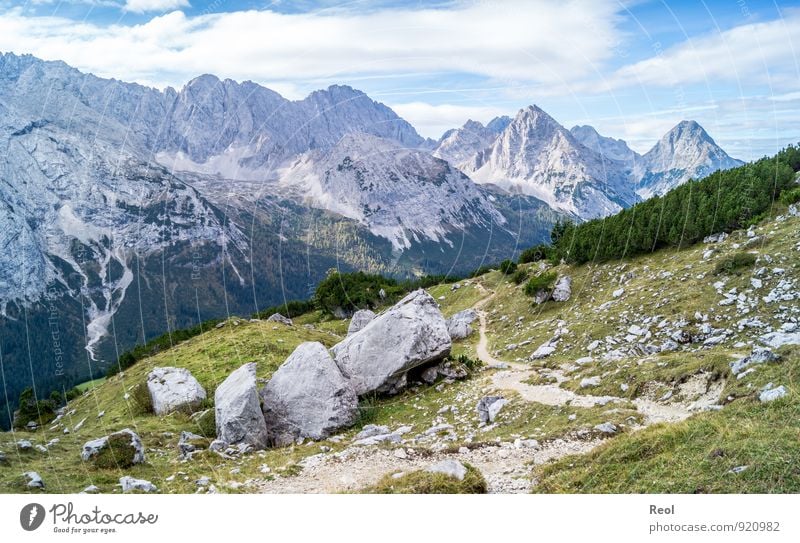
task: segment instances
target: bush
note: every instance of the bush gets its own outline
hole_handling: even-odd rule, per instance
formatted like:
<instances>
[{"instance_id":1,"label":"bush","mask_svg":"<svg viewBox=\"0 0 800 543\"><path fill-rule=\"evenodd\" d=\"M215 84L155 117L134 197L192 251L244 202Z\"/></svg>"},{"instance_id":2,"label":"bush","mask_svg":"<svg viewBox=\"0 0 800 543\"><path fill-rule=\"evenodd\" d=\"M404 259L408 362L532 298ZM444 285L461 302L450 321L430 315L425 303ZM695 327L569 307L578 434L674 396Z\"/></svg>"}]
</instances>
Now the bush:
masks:
<instances>
[{"instance_id":1,"label":"bush","mask_svg":"<svg viewBox=\"0 0 800 543\"><path fill-rule=\"evenodd\" d=\"M488 492L488 486L482 474L475 468L469 464L465 464L467 471L463 480L441 473L432 473L425 471L413 471L395 480L390 473L373 486L363 489L360 493L371 494L484 494Z\"/></svg>"},{"instance_id":2,"label":"bush","mask_svg":"<svg viewBox=\"0 0 800 543\"><path fill-rule=\"evenodd\" d=\"M126 433L119 433L109 436L107 446L102 449L92 460L95 466L101 469L108 469L127 468L134 465L134 457L136 453L136 448L132 445L130 435Z\"/></svg>"},{"instance_id":3,"label":"bush","mask_svg":"<svg viewBox=\"0 0 800 543\"><path fill-rule=\"evenodd\" d=\"M538 262L542 260L549 259L549 256L552 251L551 246L540 244L524 250L519 256L518 260L519 264Z\"/></svg>"},{"instance_id":4,"label":"bush","mask_svg":"<svg viewBox=\"0 0 800 543\"><path fill-rule=\"evenodd\" d=\"M471 372L475 370L479 369L485 364L479 359L474 359L464 354L459 354L453 361L461 365Z\"/></svg>"},{"instance_id":5,"label":"bush","mask_svg":"<svg viewBox=\"0 0 800 543\"><path fill-rule=\"evenodd\" d=\"M517 264L510 259L506 259L500 263L499 268L500 272L505 275L509 275L514 273L517 269Z\"/></svg>"},{"instance_id":6,"label":"bush","mask_svg":"<svg viewBox=\"0 0 800 543\"><path fill-rule=\"evenodd\" d=\"M740 275L741 270L754 266L756 262L756 256L750 253L738 253L724 258L717 262L714 272L715 275L736 273L735 274Z\"/></svg>"},{"instance_id":7,"label":"bush","mask_svg":"<svg viewBox=\"0 0 800 543\"><path fill-rule=\"evenodd\" d=\"M362 272L348 273L332 272L317 286L314 297L319 308L328 313L333 315L340 311L350 313L358 309L371 308L377 307L382 301L379 293L382 288L392 300L403 290L394 279L388 278L375 274L367 274Z\"/></svg>"},{"instance_id":8,"label":"bush","mask_svg":"<svg viewBox=\"0 0 800 543\"><path fill-rule=\"evenodd\" d=\"M49 399L37 400L34 394L33 389L29 387L25 389L20 393L18 410L15 415L13 422L14 428L19 429L24 428L28 423L32 421L41 426L48 423L55 418L55 411L59 407L61 395L55 390Z\"/></svg>"},{"instance_id":9,"label":"bush","mask_svg":"<svg viewBox=\"0 0 800 543\"><path fill-rule=\"evenodd\" d=\"M141 414L150 414L154 412L153 408L152 399L146 382L142 382L134 386L131 392L131 398L134 402L136 411Z\"/></svg>"},{"instance_id":10,"label":"bush","mask_svg":"<svg viewBox=\"0 0 800 543\"><path fill-rule=\"evenodd\" d=\"M546 271L529 279L524 289L525 294L531 297L535 296L537 292L543 290L548 291L552 289L555 283L557 276L557 272L550 270L552 271Z\"/></svg>"},{"instance_id":11,"label":"bush","mask_svg":"<svg viewBox=\"0 0 800 543\"><path fill-rule=\"evenodd\" d=\"M796 188L784 191L780 197L780 202L788 206L796 203L800 202L800 188Z\"/></svg>"},{"instance_id":12,"label":"bush","mask_svg":"<svg viewBox=\"0 0 800 543\"><path fill-rule=\"evenodd\" d=\"M519 269L511 276L511 281L517 285L521 284L527 280L529 276L529 271L524 269Z\"/></svg>"}]
</instances>

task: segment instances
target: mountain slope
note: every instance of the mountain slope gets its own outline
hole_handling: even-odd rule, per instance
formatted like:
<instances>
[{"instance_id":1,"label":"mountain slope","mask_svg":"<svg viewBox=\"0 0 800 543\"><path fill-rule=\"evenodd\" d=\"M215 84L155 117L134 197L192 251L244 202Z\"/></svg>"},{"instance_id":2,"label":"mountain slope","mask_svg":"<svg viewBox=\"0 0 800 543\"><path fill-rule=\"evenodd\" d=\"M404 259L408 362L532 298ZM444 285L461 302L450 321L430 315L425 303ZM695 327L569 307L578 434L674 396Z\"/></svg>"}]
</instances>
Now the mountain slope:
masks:
<instances>
[{"instance_id":1,"label":"mountain slope","mask_svg":"<svg viewBox=\"0 0 800 543\"><path fill-rule=\"evenodd\" d=\"M459 165L467 161L474 155L489 146L511 122L510 117L497 117L491 121L484 127L480 122L469 120L460 128L449 130L441 137L433 151L434 156L445 160L455 165Z\"/></svg>"},{"instance_id":2,"label":"mountain slope","mask_svg":"<svg viewBox=\"0 0 800 543\"><path fill-rule=\"evenodd\" d=\"M636 152L629 148L627 144L624 140L607 137L600 135L592 126L586 125L575 126L569 130L577 141L596 152L612 160L620 161L633 168L633 163L641 158Z\"/></svg>"},{"instance_id":3,"label":"mountain slope","mask_svg":"<svg viewBox=\"0 0 800 543\"><path fill-rule=\"evenodd\" d=\"M490 147L479 153L464 167L466 173L479 183L493 183L501 187L537 197L557 209L575 214L583 219L604 216L629 206L638 200L629 181L624 163L608 159L578 142L573 135L537 106L531 106L520 111Z\"/></svg>"}]
</instances>

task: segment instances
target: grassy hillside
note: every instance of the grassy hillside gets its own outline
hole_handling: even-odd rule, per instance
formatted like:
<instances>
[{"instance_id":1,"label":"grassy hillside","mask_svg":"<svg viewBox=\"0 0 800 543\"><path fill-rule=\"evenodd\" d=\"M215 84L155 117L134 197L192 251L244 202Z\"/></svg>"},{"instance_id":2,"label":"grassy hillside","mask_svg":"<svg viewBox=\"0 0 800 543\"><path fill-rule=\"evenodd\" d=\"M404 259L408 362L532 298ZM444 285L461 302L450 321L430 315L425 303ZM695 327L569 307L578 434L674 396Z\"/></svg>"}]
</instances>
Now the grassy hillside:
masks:
<instances>
[{"instance_id":1,"label":"grassy hillside","mask_svg":"<svg viewBox=\"0 0 800 543\"><path fill-rule=\"evenodd\" d=\"M163 492L191 493L210 488L195 481L207 476L218 492L341 491L401 492L440 487L419 478L419 470L435 459L456 457L482 473L490 491L587 492L795 492L800 490L800 415L800 347L780 347L781 362L760 365L740 380L731 374L730 362L749 353L765 331L800 322L797 288L800 281L800 218L786 216L786 206L778 206L749 232L737 230L724 242L663 250L623 261L554 267L558 275L573 278L570 301L536 304L508 277L494 270L474 279L429 287L446 316L476 305L486 312L488 356L515 365L512 369L486 368L465 381L413 387L394 398L363 400L360 423L337 438L228 458L205 451L190 461L181 460L176 444L182 429L201 433L205 427L183 414L160 417L142 411L135 390L154 366L188 367L212 396L216 386L239 365L255 360L259 377L266 380L300 342L314 340L332 346L346 333L347 321L331 319L316 311L295 318L294 326L238 318L137 363L121 373L94 383L68 406L63 422L43 429L0 434L0 449L7 459L0 467L0 492L36 492L24 486L21 474L32 469L42 474L48 492L77 492L94 483L104 492L118 492L117 479L125 474L150 480ZM126 427L139 432L147 450L148 463L125 469L96 468L79 460L82 443ZM359 448L352 441L366 423L411 428L401 443ZM509 400L493 425L481 426L475 414L475 403L486 394L500 394ZM668 333L677 330L696 335L711 327L704 339L667 352L647 354L646 345L666 341ZM788 397L766 404L758 401L758 392L769 383L786 386ZM454 345L454 355L480 356L479 333ZM555 351L547 357L531 361L532 352L561 332ZM18 450L14 443L22 438L43 446L55 439L46 452ZM723 265L744 252L756 257L737 269ZM548 264L532 263L519 266L533 276ZM599 433L595 426L611 423L618 429L614 435ZM632 326L646 330L651 336L631 334ZM771 302L777 288L785 299ZM568 399L551 401L554 391ZM736 288L734 303L724 300ZM726 332L722 340L703 343ZM408 479L391 475L408 471Z\"/></svg>"}]
</instances>

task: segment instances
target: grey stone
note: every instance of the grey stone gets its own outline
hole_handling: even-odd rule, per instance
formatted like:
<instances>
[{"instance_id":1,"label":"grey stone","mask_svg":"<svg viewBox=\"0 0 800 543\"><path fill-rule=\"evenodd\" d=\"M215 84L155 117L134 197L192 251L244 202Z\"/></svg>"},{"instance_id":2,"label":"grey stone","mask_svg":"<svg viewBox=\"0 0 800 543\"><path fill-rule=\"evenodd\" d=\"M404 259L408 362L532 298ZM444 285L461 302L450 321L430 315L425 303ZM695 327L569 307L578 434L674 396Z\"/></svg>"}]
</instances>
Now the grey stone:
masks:
<instances>
[{"instance_id":1,"label":"grey stone","mask_svg":"<svg viewBox=\"0 0 800 543\"><path fill-rule=\"evenodd\" d=\"M32 443L28 440L22 439L16 442L16 446L18 450L23 451L27 451L32 449L33 447Z\"/></svg>"},{"instance_id":2,"label":"grey stone","mask_svg":"<svg viewBox=\"0 0 800 543\"><path fill-rule=\"evenodd\" d=\"M767 403L785 397L788 393L787 389L783 385L773 388L768 386L769 388L765 387L765 389L760 392L759 396L759 400L763 403Z\"/></svg>"},{"instance_id":3,"label":"grey stone","mask_svg":"<svg viewBox=\"0 0 800 543\"><path fill-rule=\"evenodd\" d=\"M356 440L363 439L371 437L380 435L384 435L390 433L389 426L381 425L367 424L362 429L355 437Z\"/></svg>"},{"instance_id":4,"label":"grey stone","mask_svg":"<svg viewBox=\"0 0 800 543\"><path fill-rule=\"evenodd\" d=\"M467 468L462 463L457 460L451 459L447 459L441 461L426 468L426 471L430 473L441 473L459 480L463 480L467 472Z\"/></svg>"},{"instance_id":5,"label":"grey stone","mask_svg":"<svg viewBox=\"0 0 800 543\"><path fill-rule=\"evenodd\" d=\"M601 433L608 434L616 434L618 430L614 423L606 422L601 424L595 425L593 429Z\"/></svg>"},{"instance_id":6,"label":"grey stone","mask_svg":"<svg viewBox=\"0 0 800 543\"><path fill-rule=\"evenodd\" d=\"M128 476L124 476L118 479L124 493L134 491L138 491L148 493L157 491L157 487L149 481L142 479L138 479Z\"/></svg>"},{"instance_id":7,"label":"grey stone","mask_svg":"<svg viewBox=\"0 0 800 543\"><path fill-rule=\"evenodd\" d=\"M359 310L354 313L349 324L347 335L351 335L361 330L377 316L372 310L364 309L366 310Z\"/></svg>"},{"instance_id":8,"label":"grey stone","mask_svg":"<svg viewBox=\"0 0 800 543\"><path fill-rule=\"evenodd\" d=\"M785 332L771 332L760 337L760 340L769 347L776 348L786 345L800 345L800 332L789 333Z\"/></svg>"},{"instance_id":9,"label":"grey stone","mask_svg":"<svg viewBox=\"0 0 800 543\"><path fill-rule=\"evenodd\" d=\"M442 358L450 352L451 341L444 318L434 299L422 289L408 295L391 308L374 319L362 330L350 336L332 348L334 358L343 375L350 380L356 394L361 395L375 391L379 392L396 391L410 369Z\"/></svg>"},{"instance_id":10,"label":"grey stone","mask_svg":"<svg viewBox=\"0 0 800 543\"><path fill-rule=\"evenodd\" d=\"M439 373L439 366L433 366L428 368L427 368L422 372L420 377L422 381L428 384L433 384L438 377Z\"/></svg>"},{"instance_id":11,"label":"grey stone","mask_svg":"<svg viewBox=\"0 0 800 543\"><path fill-rule=\"evenodd\" d=\"M182 431L178 443L178 448L181 455L185 458L191 458L191 453L196 452L197 448L197 442L206 439L202 436L186 431Z\"/></svg>"},{"instance_id":12,"label":"grey stone","mask_svg":"<svg viewBox=\"0 0 800 543\"><path fill-rule=\"evenodd\" d=\"M27 486L30 488L36 488L43 489L45 485L41 477L37 472L33 471L28 471L23 474L27 482Z\"/></svg>"},{"instance_id":13,"label":"grey stone","mask_svg":"<svg viewBox=\"0 0 800 543\"><path fill-rule=\"evenodd\" d=\"M551 296L554 301L559 302L564 302L569 300L571 296L571 284L572 280L570 276L562 276L557 281Z\"/></svg>"},{"instance_id":14,"label":"grey stone","mask_svg":"<svg viewBox=\"0 0 800 543\"><path fill-rule=\"evenodd\" d=\"M476 410L478 414L479 420L483 423L492 423L499 412L508 401L500 396L487 396L480 399L476 406Z\"/></svg>"},{"instance_id":15,"label":"grey stone","mask_svg":"<svg viewBox=\"0 0 800 543\"><path fill-rule=\"evenodd\" d=\"M281 446L289 444L300 438L324 439L339 429L353 425L358 415L358 399L352 387L323 345L317 342L305 342L298 346L295 350L278 369L261 392L262 407L270 443Z\"/></svg>"},{"instance_id":16,"label":"grey stone","mask_svg":"<svg viewBox=\"0 0 800 543\"><path fill-rule=\"evenodd\" d=\"M448 332L452 340L463 339L471 335L474 331L471 325L478 317L477 312L473 309L466 309L455 314L446 321Z\"/></svg>"},{"instance_id":17,"label":"grey stone","mask_svg":"<svg viewBox=\"0 0 800 543\"><path fill-rule=\"evenodd\" d=\"M156 367L148 374L147 383L155 414L162 416L177 411L192 411L198 408L206 396L206 391L188 370L184 368L164 367Z\"/></svg>"},{"instance_id":18,"label":"grey stone","mask_svg":"<svg viewBox=\"0 0 800 543\"><path fill-rule=\"evenodd\" d=\"M258 449L264 449L268 444L268 434L265 420L261 408L256 383L256 363L249 363L242 366L230 374L226 380L215 391L215 412L217 437L229 445L235 445L241 443L249 444Z\"/></svg>"},{"instance_id":19,"label":"grey stone","mask_svg":"<svg viewBox=\"0 0 800 543\"><path fill-rule=\"evenodd\" d=\"M731 370L734 375L739 374L751 365L758 364L769 363L778 361L780 357L769 349L757 347L753 349L751 355L742 358L731 363Z\"/></svg>"},{"instance_id":20,"label":"grey stone","mask_svg":"<svg viewBox=\"0 0 800 543\"><path fill-rule=\"evenodd\" d=\"M277 322L289 326L293 324L292 320L290 318L286 317L279 313L275 313L266 319L269 322Z\"/></svg>"},{"instance_id":21,"label":"grey stone","mask_svg":"<svg viewBox=\"0 0 800 543\"><path fill-rule=\"evenodd\" d=\"M90 485L86 487L79 493L84 494L95 494L100 492L100 488L95 485Z\"/></svg>"},{"instance_id":22,"label":"grey stone","mask_svg":"<svg viewBox=\"0 0 800 543\"><path fill-rule=\"evenodd\" d=\"M594 377L583 378L580 383L580 388L585 388L599 386L601 381L599 376L592 376Z\"/></svg>"}]
</instances>

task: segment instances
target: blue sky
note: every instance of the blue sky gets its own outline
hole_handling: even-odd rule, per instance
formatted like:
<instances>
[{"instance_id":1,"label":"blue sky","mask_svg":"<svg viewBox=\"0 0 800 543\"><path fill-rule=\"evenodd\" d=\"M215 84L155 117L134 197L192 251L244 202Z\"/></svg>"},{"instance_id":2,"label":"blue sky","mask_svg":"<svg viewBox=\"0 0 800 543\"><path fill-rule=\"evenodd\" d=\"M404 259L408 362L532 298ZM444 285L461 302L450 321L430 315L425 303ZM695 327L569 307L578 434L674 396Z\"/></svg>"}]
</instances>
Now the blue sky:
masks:
<instances>
[{"instance_id":1,"label":"blue sky","mask_svg":"<svg viewBox=\"0 0 800 543\"><path fill-rule=\"evenodd\" d=\"M627 140L636 150L645 151L668 129L682 119L697 119L732 156L752 160L800 138L800 1L712 0L690 2L653 0L544 0L403 2L397 1L298 1L262 2L251 0L36 0L25 2L0 1L0 50L60 60L95 74L160 87L179 87L199 73L259 82L294 100L334 83L349 84L392 107L426 136L435 137L470 118L485 122L500 114L514 115L519 108L535 102L566 126L591 123L603 134Z\"/></svg>"}]
</instances>

